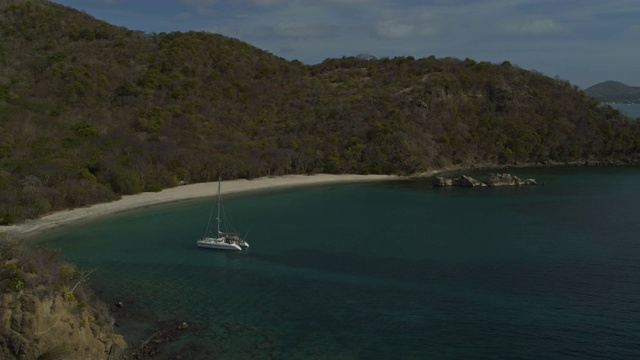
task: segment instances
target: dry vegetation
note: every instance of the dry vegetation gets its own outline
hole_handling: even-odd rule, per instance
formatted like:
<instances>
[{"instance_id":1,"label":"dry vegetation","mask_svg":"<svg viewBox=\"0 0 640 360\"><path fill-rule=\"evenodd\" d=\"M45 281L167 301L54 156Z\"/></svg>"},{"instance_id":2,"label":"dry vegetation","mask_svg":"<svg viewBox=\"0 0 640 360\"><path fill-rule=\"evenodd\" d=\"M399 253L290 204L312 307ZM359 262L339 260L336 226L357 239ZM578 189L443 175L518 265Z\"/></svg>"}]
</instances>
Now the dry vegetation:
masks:
<instances>
[{"instance_id":1,"label":"dry vegetation","mask_svg":"<svg viewBox=\"0 0 640 360\"><path fill-rule=\"evenodd\" d=\"M102 324L109 324L113 321L107 306L99 300L85 282L91 270L87 271L80 271L73 265L63 260L59 255L58 251L47 249L32 249L23 241L7 238L3 237L0 241L0 294L15 294L15 307L27 293L41 299L53 298L60 294L67 301L75 305L79 319L91 313L92 321Z\"/></svg>"},{"instance_id":2,"label":"dry vegetation","mask_svg":"<svg viewBox=\"0 0 640 360\"><path fill-rule=\"evenodd\" d=\"M78 359L117 358L127 346L123 338L113 332L113 320L106 305L94 296L93 292L84 284L89 272L79 270L73 265L62 260L57 252L49 250L35 250L27 246L24 241L16 241L3 236L0 240L0 359Z\"/></svg>"}]
</instances>

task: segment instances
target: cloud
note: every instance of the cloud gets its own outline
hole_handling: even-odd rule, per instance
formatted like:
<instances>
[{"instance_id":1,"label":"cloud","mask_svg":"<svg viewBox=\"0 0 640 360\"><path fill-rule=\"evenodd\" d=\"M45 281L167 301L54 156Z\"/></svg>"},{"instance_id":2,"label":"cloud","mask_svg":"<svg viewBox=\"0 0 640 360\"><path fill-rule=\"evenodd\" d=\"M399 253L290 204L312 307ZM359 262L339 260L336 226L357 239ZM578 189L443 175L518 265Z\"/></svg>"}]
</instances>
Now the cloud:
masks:
<instances>
[{"instance_id":1,"label":"cloud","mask_svg":"<svg viewBox=\"0 0 640 360\"><path fill-rule=\"evenodd\" d=\"M237 1L235 2L241 3L245 2L251 4L251 5L255 5L263 7L269 7L285 5L286 4L286 0L246 0L244 1Z\"/></svg>"},{"instance_id":2,"label":"cloud","mask_svg":"<svg viewBox=\"0 0 640 360\"><path fill-rule=\"evenodd\" d=\"M244 8L253 6L264 7L274 7L287 5L287 0L179 0L184 4L191 7L229 7Z\"/></svg>"},{"instance_id":3,"label":"cloud","mask_svg":"<svg viewBox=\"0 0 640 360\"><path fill-rule=\"evenodd\" d=\"M419 37L426 37L438 34L438 30L434 14L428 12L410 13L410 14L393 11L387 11L380 14L373 27L372 33L375 38L390 39L410 38Z\"/></svg>"},{"instance_id":4,"label":"cloud","mask_svg":"<svg viewBox=\"0 0 640 360\"><path fill-rule=\"evenodd\" d=\"M376 35L385 38L403 38L411 36L415 31L415 25L409 24L401 23L391 20L386 20L377 23L376 28Z\"/></svg>"},{"instance_id":5,"label":"cloud","mask_svg":"<svg viewBox=\"0 0 640 360\"><path fill-rule=\"evenodd\" d=\"M530 34L534 35L549 34L553 34L562 31L562 27L552 19L538 18L530 18L517 22L512 22L503 24L503 28L509 32L520 34Z\"/></svg>"},{"instance_id":6,"label":"cloud","mask_svg":"<svg viewBox=\"0 0 640 360\"><path fill-rule=\"evenodd\" d=\"M381 1L377 0L329 0L326 2L333 4L350 6L359 5L372 5Z\"/></svg>"},{"instance_id":7,"label":"cloud","mask_svg":"<svg viewBox=\"0 0 640 360\"><path fill-rule=\"evenodd\" d=\"M255 28L254 34L254 38L287 39L299 40L304 39L322 39L334 37L339 33L339 27L329 24L321 24L323 23L311 24L291 22L289 23L281 23L274 26L262 26Z\"/></svg>"},{"instance_id":8,"label":"cloud","mask_svg":"<svg viewBox=\"0 0 640 360\"><path fill-rule=\"evenodd\" d=\"M183 12L176 14L174 17L175 20L182 22L186 22L192 19L192 14L188 12Z\"/></svg>"},{"instance_id":9,"label":"cloud","mask_svg":"<svg viewBox=\"0 0 640 360\"><path fill-rule=\"evenodd\" d=\"M290 46L284 46L279 48L278 47L278 52L284 54L291 54L295 52L296 50L296 49Z\"/></svg>"},{"instance_id":10,"label":"cloud","mask_svg":"<svg viewBox=\"0 0 640 360\"><path fill-rule=\"evenodd\" d=\"M112 5L119 4L125 2L125 0L94 0L94 4L95 3L99 5Z\"/></svg>"},{"instance_id":11,"label":"cloud","mask_svg":"<svg viewBox=\"0 0 640 360\"><path fill-rule=\"evenodd\" d=\"M221 1L217 0L180 0L179 2L188 6L210 6L218 4Z\"/></svg>"}]
</instances>

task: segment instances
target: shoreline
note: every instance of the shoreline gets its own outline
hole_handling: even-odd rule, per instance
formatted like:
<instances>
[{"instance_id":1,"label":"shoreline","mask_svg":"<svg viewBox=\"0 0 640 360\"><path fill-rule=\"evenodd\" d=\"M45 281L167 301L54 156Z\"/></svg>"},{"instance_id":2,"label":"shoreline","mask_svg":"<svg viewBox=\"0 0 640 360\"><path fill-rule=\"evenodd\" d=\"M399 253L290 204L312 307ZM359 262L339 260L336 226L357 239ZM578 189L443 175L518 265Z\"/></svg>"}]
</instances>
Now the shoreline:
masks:
<instances>
[{"instance_id":1,"label":"shoreline","mask_svg":"<svg viewBox=\"0 0 640 360\"><path fill-rule=\"evenodd\" d=\"M515 164L481 164L469 166L449 166L409 175L379 175L371 174L367 175L349 174L317 174L307 175L295 174L257 178L249 180L245 179L239 179L222 181L222 194L226 195L288 188L336 183L379 181L385 181L407 179L422 179L452 172L486 170L499 170L533 168L539 168L613 166L640 166L640 160L634 162L596 161L581 160L570 162L523 163ZM57 211L37 219L28 220L23 223L6 226L0 226L0 235L4 234L9 237L26 238L44 231L74 224L104 216L111 215L121 212L133 210L175 202L215 196L217 192L217 182L212 182L181 185L156 192L147 192L131 195L125 195L120 199L112 202L95 204L86 207Z\"/></svg>"},{"instance_id":2,"label":"shoreline","mask_svg":"<svg viewBox=\"0 0 640 360\"><path fill-rule=\"evenodd\" d=\"M181 201L215 196L217 192L217 182L201 183L182 185L156 192L145 192L137 194L124 196L120 199L112 202L95 204L87 207L58 211L37 219L28 220L23 223L7 226L0 226L0 234L6 234L11 237L23 238L37 234L44 231L69 225L121 212ZM313 175L288 175L258 178L250 180L244 179L222 181L222 194L226 195L288 188L336 183L380 181L397 180L407 178L395 175L363 175L347 174L343 175L325 174L317 174Z\"/></svg>"}]
</instances>

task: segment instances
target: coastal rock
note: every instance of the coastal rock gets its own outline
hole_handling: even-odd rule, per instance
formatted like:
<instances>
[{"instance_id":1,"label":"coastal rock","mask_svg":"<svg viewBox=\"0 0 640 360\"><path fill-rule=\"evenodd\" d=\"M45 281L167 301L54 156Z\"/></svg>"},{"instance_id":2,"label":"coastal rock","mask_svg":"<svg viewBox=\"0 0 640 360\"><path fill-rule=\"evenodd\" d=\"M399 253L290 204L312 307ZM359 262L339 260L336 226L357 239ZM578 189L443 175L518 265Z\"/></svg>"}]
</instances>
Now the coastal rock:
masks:
<instances>
[{"instance_id":1,"label":"coastal rock","mask_svg":"<svg viewBox=\"0 0 640 360\"><path fill-rule=\"evenodd\" d=\"M73 359L119 359L127 347L124 337L115 334L110 326L97 324L92 317L90 310L79 311L79 304L74 300L66 299L60 295L44 298L25 292L20 293L7 293L0 295L0 304L2 308L0 319L0 340L0 355L1 359L34 359L38 358Z\"/></svg>"},{"instance_id":2,"label":"coastal rock","mask_svg":"<svg viewBox=\"0 0 640 360\"><path fill-rule=\"evenodd\" d=\"M463 175L455 179L443 177L434 177L432 181L433 186L440 187L456 186L459 187L469 187L486 186L485 184L473 178L466 175Z\"/></svg>"},{"instance_id":3,"label":"coastal rock","mask_svg":"<svg viewBox=\"0 0 640 360\"><path fill-rule=\"evenodd\" d=\"M456 186L457 187L481 187L488 186L492 187L499 186L512 186L533 185L537 184L535 179L521 179L510 174L505 173L503 174L490 174L485 182L482 182L469 176L465 175L456 178L434 177L432 181L433 186L440 187Z\"/></svg>"},{"instance_id":4,"label":"coastal rock","mask_svg":"<svg viewBox=\"0 0 640 360\"><path fill-rule=\"evenodd\" d=\"M452 181L453 186L466 187L482 187L487 185L471 177L466 175L462 175Z\"/></svg>"},{"instance_id":5,"label":"coastal rock","mask_svg":"<svg viewBox=\"0 0 640 360\"><path fill-rule=\"evenodd\" d=\"M493 173L495 174L490 174L485 183L489 186L513 186L532 185L536 185L536 179L521 179L516 176L510 174L504 173L505 174Z\"/></svg>"},{"instance_id":6,"label":"coastal rock","mask_svg":"<svg viewBox=\"0 0 640 360\"><path fill-rule=\"evenodd\" d=\"M440 187L452 186L453 184L453 180L449 178L441 177L434 177L432 181L433 186Z\"/></svg>"},{"instance_id":7,"label":"coastal rock","mask_svg":"<svg viewBox=\"0 0 640 360\"><path fill-rule=\"evenodd\" d=\"M129 355L134 359L142 359L148 357L153 357L161 352L164 345L177 341L181 337L185 330L189 328L189 323L182 321L172 321L163 325L161 329L156 332L146 340L141 343L136 350ZM179 355L173 358L181 358Z\"/></svg>"}]
</instances>

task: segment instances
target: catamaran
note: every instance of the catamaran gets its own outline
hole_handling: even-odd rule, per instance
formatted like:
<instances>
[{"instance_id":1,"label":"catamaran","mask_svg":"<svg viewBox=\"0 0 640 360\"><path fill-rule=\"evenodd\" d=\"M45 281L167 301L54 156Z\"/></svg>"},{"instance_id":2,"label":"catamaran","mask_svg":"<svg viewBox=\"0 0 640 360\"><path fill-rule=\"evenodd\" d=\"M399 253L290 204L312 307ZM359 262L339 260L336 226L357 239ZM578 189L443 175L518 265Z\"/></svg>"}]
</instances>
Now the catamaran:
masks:
<instances>
[{"instance_id":1,"label":"catamaran","mask_svg":"<svg viewBox=\"0 0 640 360\"><path fill-rule=\"evenodd\" d=\"M216 220L217 224L217 236L215 237L211 235L211 223L213 211L211 212L205 233L202 239L197 240L197 246L208 248L228 250L242 250L243 247L249 247L249 244L236 232L221 231L220 226L223 220L221 217L222 213L221 196L221 178L219 176L217 198L217 216Z\"/></svg>"}]
</instances>

